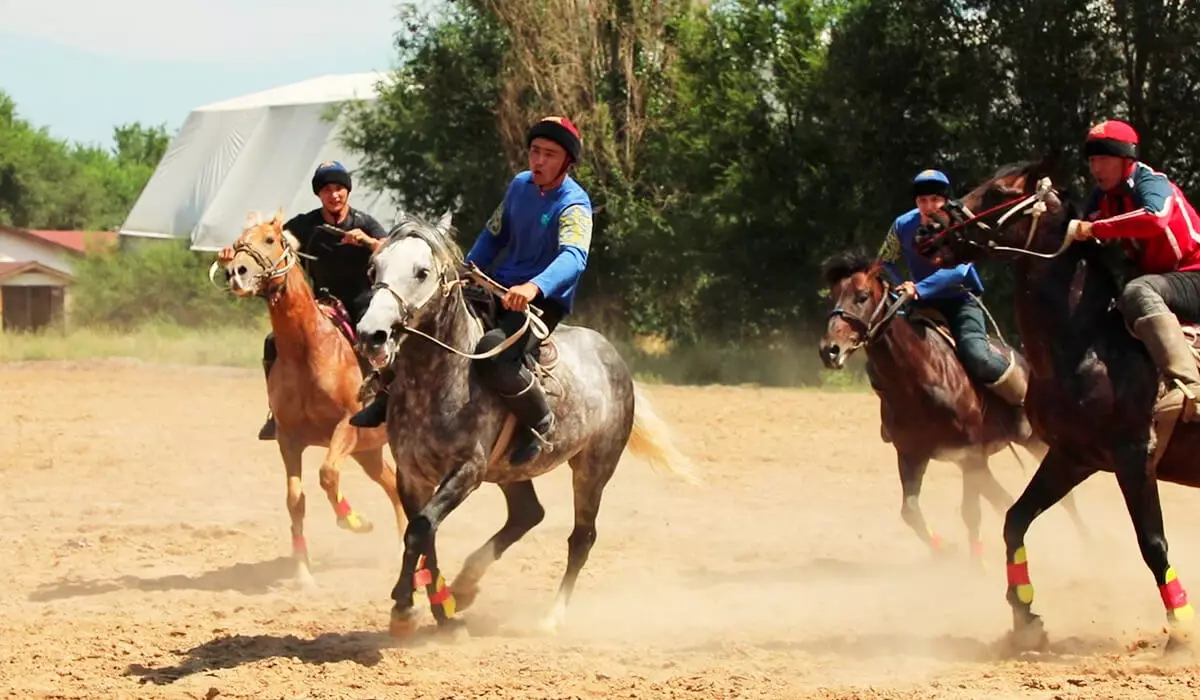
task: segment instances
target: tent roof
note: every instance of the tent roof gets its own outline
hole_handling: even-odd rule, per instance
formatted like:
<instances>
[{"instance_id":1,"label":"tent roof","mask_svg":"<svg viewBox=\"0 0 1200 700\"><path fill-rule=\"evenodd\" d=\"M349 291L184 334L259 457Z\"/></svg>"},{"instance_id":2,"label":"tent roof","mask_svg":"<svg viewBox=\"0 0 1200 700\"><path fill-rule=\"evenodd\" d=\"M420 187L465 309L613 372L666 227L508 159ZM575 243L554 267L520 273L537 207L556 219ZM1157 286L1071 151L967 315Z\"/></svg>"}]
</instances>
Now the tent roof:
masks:
<instances>
[{"instance_id":1,"label":"tent roof","mask_svg":"<svg viewBox=\"0 0 1200 700\"><path fill-rule=\"evenodd\" d=\"M367 72L355 74L328 75L216 102L195 108L199 112L248 109L271 106L339 102L360 99L374 99L377 95L376 84L388 75L384 72Z\"/></svg>"},{"instance_id":2,"label":"tent roof","mask_svg":"<svg viewBox=\"0 0 1200 700\"><path fill-rule=\"evenodd\" d=\"M120 229L122 236L189 239L192 250L216 250L232 243L242 231L248 212L271 213L282 207L287 217L319 207L309 182L316 165L331 159L343 163L355 179L350 205L375 217L385 229L393 225L397 210L388 193L374 190L356 174L362 157L341 144L344 122L342 116L330 121L329 105L355 100L375 100L376 84L388 76L382 72L324 76L195 108L188 115Z\"/></svg>"}]
</instances>

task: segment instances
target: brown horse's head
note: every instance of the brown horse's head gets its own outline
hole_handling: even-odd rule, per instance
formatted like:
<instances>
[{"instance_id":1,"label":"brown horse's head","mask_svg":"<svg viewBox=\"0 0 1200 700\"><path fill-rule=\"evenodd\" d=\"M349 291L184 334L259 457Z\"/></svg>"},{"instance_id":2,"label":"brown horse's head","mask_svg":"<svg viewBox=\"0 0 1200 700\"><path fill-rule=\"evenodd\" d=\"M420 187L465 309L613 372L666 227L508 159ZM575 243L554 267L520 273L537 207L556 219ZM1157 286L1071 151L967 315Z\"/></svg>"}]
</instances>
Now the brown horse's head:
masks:
<instances>
[{"instance_id":1,"label":"brown horse's head","mask_svg":"<svg viewBox=\"0 0 1200 700\"><path fill-rule=\"evenodd\" d=\"M287 273L296 262L299 243L291 233L282 229L283 213L280 209L270 221L263 222L256 213L248 217L247 226L232 246L233 256L224 266L225 277L231 291L240 297L267 296L279 289ZM211 273L215 273L218 264L214 263Z\"/></svg>"},{"instance_id":2,"label":"brown horse's head","mask_svg":"<svg viewBox=\"0 0 1200 700\"><path fill-rule=\"evenodd\" d=\"M852 352L866 343L871 320L876 317L884 298L886 287L880 276L882 263L861 249L833 255L822 264L823 274L834 305L828 316L827 330L819 345L819 354L825 366L831 369L841 369Z\"/></svg>"},{"instance_id":3,"label":"brown horse's head","mask_svg":"<svg viewBox=\"0 0 1200 700\"><path fill-rule=\"evenodd\" d=\"M1076 206L1054 187L1049 177L1052 166L1048 160L1004 166L957 202L951 203L935 218L936 223L922 232L917 241L917 250L943 268L989 258L1004 258L1024 251L1047 255L1062 249L1066 221L1076 215Z\"/></svg>"}]
</instances>

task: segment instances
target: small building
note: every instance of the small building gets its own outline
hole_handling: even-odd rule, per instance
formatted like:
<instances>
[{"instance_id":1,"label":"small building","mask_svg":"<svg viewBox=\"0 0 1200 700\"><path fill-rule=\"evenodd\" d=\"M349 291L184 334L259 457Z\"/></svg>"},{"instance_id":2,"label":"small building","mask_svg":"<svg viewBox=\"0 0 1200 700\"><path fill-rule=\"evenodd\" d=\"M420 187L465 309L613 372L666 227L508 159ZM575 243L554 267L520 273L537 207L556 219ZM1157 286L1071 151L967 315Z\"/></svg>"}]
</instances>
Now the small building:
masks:
<instances>
[{"instance_id":1,"label":"small building","mask_svg":"<svg viewBox=\"0 0 1200 700\"><path fill-rule=\"evenodd\" d=\"M0 225L0 330L5 332L37 330L63 322L69 302L69 288L73 280L74 266L77 260L94 246L112 245L116 238L116 233L50 230L33 230Z\"/></svg>"}]
</instances>

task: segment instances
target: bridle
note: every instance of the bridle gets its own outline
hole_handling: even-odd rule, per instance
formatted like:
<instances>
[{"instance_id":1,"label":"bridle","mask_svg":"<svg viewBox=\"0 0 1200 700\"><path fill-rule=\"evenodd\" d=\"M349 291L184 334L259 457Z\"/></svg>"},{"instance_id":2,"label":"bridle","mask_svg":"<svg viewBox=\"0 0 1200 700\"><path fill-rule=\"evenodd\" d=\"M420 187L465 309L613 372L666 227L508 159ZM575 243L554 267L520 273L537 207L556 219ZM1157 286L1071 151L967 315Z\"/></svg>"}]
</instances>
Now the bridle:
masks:
<instances>
[{"instance_id":1,"label":"bridle","mask_svg":"<svg viewBox=\"0 0 1200 700\"><path fill-rule=\"evenodd\" d=\"M832 309L827 316L827 321L836 317L841 318L853 327L858 337L853 346L846 350L846 355L850 354L862 347L868 345L876 339L879 333L895 315L910 299L909 294L902 294L893 302L889 304L886 300L890 291L890 285L885 281L881 279L882 291L880 301L876 306L870 317L865 319L861 316L839 305Z\"/></svg>"},{"instance_id":2,"label":"bridle","mask_svg":"<svg viewBox=\"0 0 1200 700\"><path fill-rule=\"evenodd\" d=\"M986 231L1001 229L1015 217L1032 217L1028 234L1022 247L1001 246L989 238L985 247L991 251L1012 253L1045 259L1053 259L1064 253L1074 240L1066 236L1059 249L1052 253L1039 253L1030 249L1037 232L1040 219L1047 211L1045 200L1055 190L1050 177L1043 177L1038 182L1035 192L1012 199L976 214L964 205L957 205L967 217L941 229L918 246L924 251L932 250L951 234L956 239L977 246L983 245L961 235L961 231L972 224ZM991 225L985 221L999 212L1000 216Z\"/></svg>"},{"instance_id":3,"label":"bridle","mask_svg":"<svg viewBox=\"0 0 1200 700\"><path fill-rule=\"evenodd\" d=\"M235 256L241 252L247 255L259 266L260 271L254 274L253 279L258 289L256 295L272 301L283 289L282 285L269 285L268 283L286 276L296 264L302 254L293 249L286 236L279 236L283 252L279 259L273 262L254 246L241 238L231 246ZM221 264L215 260L209 269L209 279L216 286L215 273Z\"/></svg>"}]
</instances>

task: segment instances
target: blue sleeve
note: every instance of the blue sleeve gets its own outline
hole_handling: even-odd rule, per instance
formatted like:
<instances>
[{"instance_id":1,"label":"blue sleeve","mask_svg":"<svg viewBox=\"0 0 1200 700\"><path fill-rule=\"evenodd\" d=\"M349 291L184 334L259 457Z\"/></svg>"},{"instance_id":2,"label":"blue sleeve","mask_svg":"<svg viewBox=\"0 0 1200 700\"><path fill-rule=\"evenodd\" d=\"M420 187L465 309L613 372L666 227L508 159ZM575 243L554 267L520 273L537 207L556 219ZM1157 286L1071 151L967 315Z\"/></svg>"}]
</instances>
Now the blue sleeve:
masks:
<instances>
[{"instance_id":1,"label":"blue sleeve","mask_svg":"<svg viewBox=\"0 0 1200 700\"><path fill-rule=\"evenodd\" d=\"M490 218L466 257L466 261L476 264L479 268L484 269L491 265L497 256L508 243L509 233L504 217L505 202L502 201Z\"/></svg>"},{"instance_id":2,"label":"blue sleeve","mask_svg":"<svg viewBox=\"0 0 1200 700\"><path fill-rule=\"evenodd\" d=\"M1143 207L1151 214L1160 215L1166 210L1168 201L1172 195L1172 191L1170 183L1166 176L1162 174L1143 171L1135 181L1134 196L1137 204Z\"/></svg>"},{"instance_id":3,"label":"blue sleeve","mask_svg":"<svg viewBox=\"0 0 1200 700\"><path fill-rule=\"evenodd\" d=\"M578 204L566 208L559 216L559 252L549 266L530 281L540 289L545 297L549 297L562 293L576 284L586 267L593 223L590 209Z\"/></svg>"},{"instance_id":4,"label":"blue sleeve","mask_svg":"<svg viewBox=\"0 0 1200 700\"><path fill-rule=\"evenodd\" d=\"M983 293L983 285L972 263L966 263L947 269L939 269L915 285L919 299L933 299L955 295L963 289L967 289L978 295Z\"/></svg>"}]
</instances>

